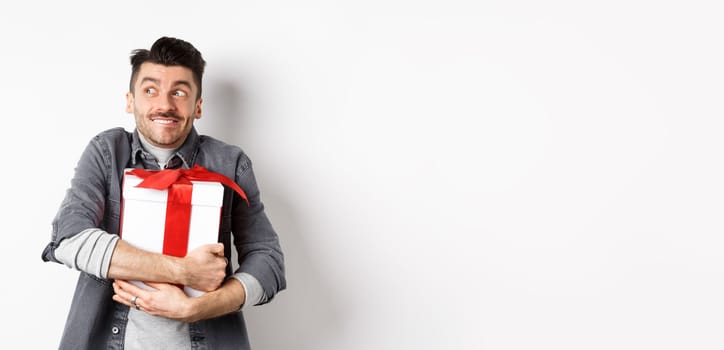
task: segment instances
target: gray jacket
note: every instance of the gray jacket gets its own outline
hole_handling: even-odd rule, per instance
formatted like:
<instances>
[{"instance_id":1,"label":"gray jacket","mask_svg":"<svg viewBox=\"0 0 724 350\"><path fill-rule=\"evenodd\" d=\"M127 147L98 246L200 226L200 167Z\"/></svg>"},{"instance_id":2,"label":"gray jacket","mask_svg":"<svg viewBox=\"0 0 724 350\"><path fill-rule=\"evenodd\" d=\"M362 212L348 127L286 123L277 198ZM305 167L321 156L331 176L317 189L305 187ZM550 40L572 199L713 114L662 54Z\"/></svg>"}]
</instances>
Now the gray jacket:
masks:
<instances>
[{"instance_id":1,"label":"gray jacket","mask_svg":"<svg viewBox=\"0 0 724 350\"><path fill-rule=\"evenodd\" d=\"M277 235L265 213L250 160L240 148L197 133L194 128L176 154L169 160L168 168L190 168L197 164L235 180L248 196L249 205L232 190L225 190L219 239L224 245L226 258L231 258L232 242L238 253L239 271L249 273L259 281L266 297L262 304L271 300L276 293L285 289L284 259ZM53 254L60 242L89 228L99 228L113 234L119 234L122 174L125 168L159 169L153 157L142 148L136 131L131 133L121 128L113 128L100 133L89 142L78 163L70 187L52 224L52 237L42 254L42 260L60 263ZM129 307L112 301L113 289L110 280L101 279L82 271L79 276L59 349L122 349ZM212 319L189 324L193 349L250 349L242 312L236 312ZM227 275L234 273L228 265Z\"/></svg>"}]
</instances>

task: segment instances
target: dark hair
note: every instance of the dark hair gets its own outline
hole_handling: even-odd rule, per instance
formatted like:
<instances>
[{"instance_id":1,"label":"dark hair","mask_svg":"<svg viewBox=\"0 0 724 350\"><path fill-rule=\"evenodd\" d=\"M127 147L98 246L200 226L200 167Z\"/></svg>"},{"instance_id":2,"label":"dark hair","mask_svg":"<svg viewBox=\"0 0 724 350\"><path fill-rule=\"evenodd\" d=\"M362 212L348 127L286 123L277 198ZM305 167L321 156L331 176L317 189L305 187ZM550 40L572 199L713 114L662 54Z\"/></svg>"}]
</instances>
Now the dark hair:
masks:
<instances>
[{"instance_id":1,"label":"dark hair","mask_svg":"<svg viewBox=\"0 0 724 350\"><path fill-rule=\"evenodd\" d=\"M130 81L130 91L134 93L134 83L137 77L138 72L142 64L147 62L169 66L182 66L191 69L194 81L198 87L197 99L201 97L202 83L202 78L206 62L204 60L200 52L190 43L180 39L169 37L160 37L152 46L150 50L142 49L137 49L132 51L130 59L132 67L132 73Z\"/></svg>"}]
</instances>

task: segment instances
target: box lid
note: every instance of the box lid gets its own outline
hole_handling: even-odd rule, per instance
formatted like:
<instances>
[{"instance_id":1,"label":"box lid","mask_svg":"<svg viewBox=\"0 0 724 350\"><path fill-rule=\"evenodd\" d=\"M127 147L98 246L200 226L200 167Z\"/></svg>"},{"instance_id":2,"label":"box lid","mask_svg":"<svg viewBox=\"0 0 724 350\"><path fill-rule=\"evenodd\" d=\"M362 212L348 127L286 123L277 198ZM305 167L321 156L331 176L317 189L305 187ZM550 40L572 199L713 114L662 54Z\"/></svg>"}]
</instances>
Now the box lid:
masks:
<instances>
[{"instance_id":1,"label":"box lid","mask_svg":"<svg viewBox=\"0 0 724 350\"><path fill-rule=\"evenodd\" d=\"M139 200L159 202L167 202L168 190L159 190L135 187L144 180L132 174L126 174L124 171L123 188L123 196L124 200ZM224 186L218 182L198 181L190 181L193 185L192 200L190 204L204 206L222 206L223 198Z\"/></svg>"}]
</instances>

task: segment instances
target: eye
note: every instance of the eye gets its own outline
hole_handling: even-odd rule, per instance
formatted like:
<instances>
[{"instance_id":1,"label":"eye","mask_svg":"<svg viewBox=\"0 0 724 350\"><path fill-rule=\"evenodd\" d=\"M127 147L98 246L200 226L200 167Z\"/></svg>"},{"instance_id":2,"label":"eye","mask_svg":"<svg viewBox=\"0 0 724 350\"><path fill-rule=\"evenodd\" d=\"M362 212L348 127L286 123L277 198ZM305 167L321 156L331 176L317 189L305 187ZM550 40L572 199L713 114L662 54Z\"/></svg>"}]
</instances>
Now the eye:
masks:
<instances>
[{"instance_id":1,"label":"eye","mask_svg":"<svg viewBox=\"0 0 724 350\"><path fill-rule=\"evenodd\" d=\"M155 92L157 92L155 88L147 88L143 91L148 95L153 95L157 93Z\"/></svg>"},{"instance_id":2,"label":"eye","mask_svg":"<svg viewBox=\"0 0 724 350\"><path fill-rule=\"evenodd\" d=\"M176 90L174 93L174 96L180 97L184 97L188 95L187 94L185 91L180 90Z\"/></svg>"}]
</instances>

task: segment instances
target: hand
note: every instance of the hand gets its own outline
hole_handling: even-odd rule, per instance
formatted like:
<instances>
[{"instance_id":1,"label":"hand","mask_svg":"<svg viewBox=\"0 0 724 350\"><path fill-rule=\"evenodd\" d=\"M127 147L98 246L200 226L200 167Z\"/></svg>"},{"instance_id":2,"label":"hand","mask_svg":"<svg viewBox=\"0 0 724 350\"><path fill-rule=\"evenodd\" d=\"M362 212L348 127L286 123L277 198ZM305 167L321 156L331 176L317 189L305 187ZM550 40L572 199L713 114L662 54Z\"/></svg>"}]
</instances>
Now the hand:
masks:
<instances>
[{"instance_id":1,"label":"hand","mask_svg":"<svg viewBox=\"0 0 724 350\"><path fill-rule=\"evenodd\" d=\"M203 245L189 252L183 260L184 275L183 284L195 289L206 292L216 290L225 279L225 271L228 261L224 256L224 247L222 243L211 244Z\"/></svg>"},{"instance_id":2,"label":"hand","mask_svg":"<svg viewBox=\"0 0 724 350\"><path fill-rule=\"evenodd\" d=\"M114 291L113 300L120 303L147 313L153 315L186 322L192 322L197 320L193 316L193 305L192 298L188 297L181 289L174 285L164 283L144 282L155 290L148 290L140 288L124 280L116 280L113 284Z\"/></svg>"}]
</instances>

